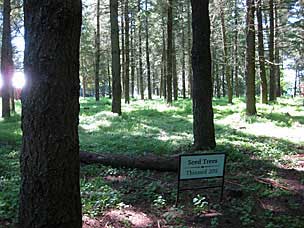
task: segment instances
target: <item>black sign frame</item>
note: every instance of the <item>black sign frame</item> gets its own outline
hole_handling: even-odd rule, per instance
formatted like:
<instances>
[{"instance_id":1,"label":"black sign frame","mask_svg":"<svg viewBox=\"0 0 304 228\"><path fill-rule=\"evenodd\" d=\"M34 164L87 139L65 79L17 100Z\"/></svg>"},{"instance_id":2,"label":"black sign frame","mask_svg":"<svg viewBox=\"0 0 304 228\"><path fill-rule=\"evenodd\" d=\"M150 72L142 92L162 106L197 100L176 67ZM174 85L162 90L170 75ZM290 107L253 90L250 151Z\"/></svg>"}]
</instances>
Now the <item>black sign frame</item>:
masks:
<instances>
[{"instance_id":1,"label":"black sign frame","mask_svg":"<svg viewBox=\"0 0 304 228\"><path fill-rule=\"evenodd\" d=\"M225 152L220 152L222 153L206 153L196 154L198 153L190 154L183 154L179 155L178 177L178 183L176 201L176 207L178 204L179 200L180 192L184 191L195 190L206 189L217 188L221 188L220 198L220 202L224 201L223 200L224 187L225 177L226 165L226 161L227 157ZM224 159L223 176L205 177L197 178L181 179L180 177L181 169L180 171L181 165L181 161L182 157L193 156L204 156L207 155L224 155ZM180 182L183 181L189 181L207 179L214 179L216 178L222 178L221 185L211 186L206 186L191 188L180 188Z\"/></svg>"}]
</instances>

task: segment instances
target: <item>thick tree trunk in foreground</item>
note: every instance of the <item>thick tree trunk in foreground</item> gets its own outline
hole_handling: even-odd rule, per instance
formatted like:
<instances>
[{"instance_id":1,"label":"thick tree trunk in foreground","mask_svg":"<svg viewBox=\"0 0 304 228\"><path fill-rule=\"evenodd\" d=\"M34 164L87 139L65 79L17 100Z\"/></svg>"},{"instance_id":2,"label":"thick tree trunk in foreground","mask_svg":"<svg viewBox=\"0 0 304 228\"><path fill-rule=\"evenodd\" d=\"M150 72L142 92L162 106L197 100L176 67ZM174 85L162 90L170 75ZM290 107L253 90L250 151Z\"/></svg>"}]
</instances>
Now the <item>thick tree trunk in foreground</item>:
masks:
<instances>
[{"instance_id":1,"label":"thick tree trunk in foreground","mask_svg":"<svg viewBox=\"0 0 304 228\"><path fill-rule=\"evenodd\" d=\"M194 149L206 149L215 148L216 144L215 139L214 124L212 102L211 54L210 51L210 31L209 6L209 0L201 1L191 0L192 6L192 18L193 38L192 57L193 79L193 115L194 119L193 123L194 143Z\"/></svg>"},{"instance_id":2,"label":"thick tree trunk in foreground","mask_svg":"<svg viewBox=\"0 0 304 228\"><path fill-rule=\"evenodd\" d=\"M139 87L141 100L144 100L144 86L143 71L142 54L142 32L141 15L141 0L138 0L138 19L139 23L138 28L138 43L139 51L138 49L139 67Z\"/></svg>"},{"instance_id":3,"label":"thick tree trunk in foreground","mask_svg":"<svg viewBox=\"0 0 304 228\"><path fill-rule=\"evenodd\" d=\"M118 18L118 0L110 0L110 11L111 33L111 42L112 64L112 112L121 115L121 93L122 95L121 88L120 67L120 61L119 40Z\"/></svg>"},{"instance_id":4,"label":"thick tree trunk in foreground","mask_svg":"<svg viewBox=\"0 0 304 228\"><path fill-rule=\"evenodd\" d=\"M247 24L246 45L246 114L249 115L256 115L256 108L255 87L255 30L254 19L255 5L255 1L253 0L247 0Z\"/></svg>"},{"instance_id":5,"label":"thick tree trunk in foreground","mask_svg":"<svg viewBox=\"0 0 304 228\"><path fill-rule=\"evenodd\" d=\"M11 81L13 74L14 69L12 57L11 31L10 18L11 7L10 0L4 0L3 5L3 29L2 36L1 59L1 72L3 79L3 85L1 93L2 95L2 116L3 118L10 117L10 96L12 85Z\"/></svg>"},{"instance_id":6,"label":"thick tree trunk in foreground","mask_svg":"<svg viewBox=\"0 0 304 228\"><path fill-rule=\"evenodd\" d=\"M81 228L82 224L79 179L79 148L78 131L79 99L79 51L81 20L81 0L62 0L44 1L24 0L25 41L25 72L27 76L27 86L23 89L22 104L22 119L23 141L20 161L21 171L21 187L20 196L19 225L23 228L54 228Z\"/></svg>"},{"instance_id":7,"label":"thick tree trunk in foreground","mask_svg":"<svg viewBox=\"0 0 304 228\"><path fill-rule=\"evenodd\" d=\"M132 156L120 154L106 153L100 153L80 152L80 159L82 163L87 164L99 164L108 165L114 167L139 168L138 169L146 170L151 169L149 170L168 171L178 171L178 156L174 156L168 157L152 155L146 155Z\"/></svg>"}]
</instances>

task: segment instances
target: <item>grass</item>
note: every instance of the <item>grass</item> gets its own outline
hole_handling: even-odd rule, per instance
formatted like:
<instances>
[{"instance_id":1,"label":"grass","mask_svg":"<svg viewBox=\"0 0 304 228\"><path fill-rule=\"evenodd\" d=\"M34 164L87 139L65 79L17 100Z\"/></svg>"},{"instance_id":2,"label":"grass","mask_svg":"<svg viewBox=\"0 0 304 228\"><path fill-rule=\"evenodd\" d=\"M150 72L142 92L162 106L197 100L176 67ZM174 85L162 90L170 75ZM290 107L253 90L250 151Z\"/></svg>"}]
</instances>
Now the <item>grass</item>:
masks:
<instances>
[{"instance_id":1,"label":"grass","mask_svg":"<svg viewBox=\"0 0 304 228\"><path fill-rule=\"evenodd\" d=\"M238 225L252 227L255 223L263 227L284 227L294 224L290 227L302 227L304 223L303 219L297 212L299 208L299 196L291 192L269 186L255 181L255 177L269 178L275 180L292 176L304 181L303 172L292 171L283 167L294 167L292 163L286 157L299 153L304 145L304 108L301 99L293 99L281 98L275 103L271 105L257 104L258 116L246 118L244 99L234 99L234 105L228 105L225 99L214 99L215 122L217 146L216 151L223 151L228 154L227 171L227 183L236 183L243 193L243 197L233 197L220 206L210 201L207 208L219 210L224 216L234 218ZM166 155L188 151L192 142L192 109L190 100L180 100L169 106L161 100L145 101L134 100L130 105L123 105L123 116L117 116L111 112L111 101L103 98L98 104L92 99L80 99L81 106L79 132L81 150L103 153L104 152L134 154L154 153L161 155ZM174 208L175 192L175 174L125 169L115 169L99 165L81 167L81 189L83 204L83 213L93 218L104 213L110 208L116 208L120 209L135 205L146 213L160 218L164 213L166 222L177 227L187 225L187 218L201 209L196 206L181 208ZM21 143L20 114L20 103L17 103L17 113L8 119L0 119L0 227L2 221L14 222L17 217L17 213L19 182L19 152ZM281 202L287 199L288 203L284 203L285 211L280 213L260 206L268 203ZM207 222L213 226L224 223L225 219L217 218L204 221L196 220L197 224Z\"/></svg>"}]
</instances>

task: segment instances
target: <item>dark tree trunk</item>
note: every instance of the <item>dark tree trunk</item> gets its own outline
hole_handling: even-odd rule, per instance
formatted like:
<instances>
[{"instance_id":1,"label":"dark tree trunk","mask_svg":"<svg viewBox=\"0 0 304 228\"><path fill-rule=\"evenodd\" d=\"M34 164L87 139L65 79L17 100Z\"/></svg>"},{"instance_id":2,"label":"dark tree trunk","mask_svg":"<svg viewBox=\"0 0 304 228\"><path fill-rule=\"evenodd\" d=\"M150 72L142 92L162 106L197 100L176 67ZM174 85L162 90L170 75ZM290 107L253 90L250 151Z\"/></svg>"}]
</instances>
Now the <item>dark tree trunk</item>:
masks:
<instances>
[{"instance_id":1,"label":"dark tree trunk","mask_svg":"<svg viewBox=\"0 0 304 228\"><path fill-rule=\"evenodd\" d=\"M274 11L273 0L269 0L269 19L270 25L269 44L269 59L270 65L269 92L269 101L275 101L276 99L276 81L275 74L274 55Z\"/></svg>"},{"instance_id":2,"label":"dark tree trunk","mask_svg":"<svg viewBox=\"0 0 304 228\"><path fill-rule=\"evenodd\" d=\"M124 26L125 28L124 21L124 0L120 0L121 4L121 15L120 19L121 25L120 29L121 33L120 32L121 36L121 66L121 73L122 91L122 96L124 96L125 92L125 58L125 39Z\"/></svg>"},{"instance_id":3,"label":"dark tree trunk","mask_svg":"<svg viewBox=\"0 0 304 228\"><path fill-rule=\"evenodd\" d=\"M21 167L21 181L19 223L20 227L25 228L41 227L50 228L82 228L82 223L79 178L79 162L78 118L79 112L79 56L81 21L81 1L70 0L37 1L29 0L24 0L25 50L25 57L24 64L28 82L22 93L22 123L23 137L20 163Z\"/></svg>"},{"instance_id":4,"label":"dark tree trunk","mask_svg":"<svg viewBox=\"0 0 304 228\"><path fill-rule=\"evenodd\" d=\"M134 40L135 28L135 24L133 15L133 11L131 11L131 44L131 97L133 98L135 97L134 93L135 95L135 49Z\"/></svg>"},{"instance_id":5,"label":"dark tree trunk","mask_svg":"<svg viewBox=\"0 0 304 228\"><path fill-rule=\"evenodd\" d=\"M12 85L11 90L10 98L11 104L11 112L14 113L15 113L15 90Z\"/></svg>"},{"instance_id":6,"label":"dark tree trunk","mask_svg":"<svg viewBox=\"0 0 304 228\"><path fill-rule=\"evenodd\" d=\"M226 31L224 9L224 4L221 0L220 7L221 24L222 34L223 47L224 57L225 75L227 87L228 99L228 103L232 104L233 93L232 89L231 80L231 73L230 66L228 60L228 49Z\"/></svg>"},{"instance_id":7,"label":"dark tree trunk","mask_svg":"<svg viewBox=\"0 0 304 228\"><path fill-rule=\"evenodd\" d=\"M276 97L280 97L281 95L281 85L280 80L281 82L280 71L280 58L279 41L279 29L280 27L278 23L278 17L279 19L278 10L278 4L280 3L276 3L275 8L275 40L274 51L275 69L276 88Z\"/></svg>"},{"instance_id":8,"label":"dark tree trunk","mask_svg":"<svg viewBox=\"0 0 304 228\"><path fill-rule=\"evenodd\" d=\"M223 97L227 96L226 95L225 79L225 69L224 65L222 65L221 74L221 79L222 93Z\"/></svg>"},{"instance_id":9,"label":"dark tree trunk","mask_svg":"<svg viewBox=\"0 0 304 228\"><path fill-rule=\"evenodd\" d=\"M138 0L138 17L139 23L138 30L138 34L139 44L138 42L139 50L138 56L139 58L139 82L140 92L141 100L144 100L144 85L143 74L142 51L142 32L141 15L141 0Z\"/></svg>"},{"instance_id":10,"label":"dark tree trunk","mask_svg":"<svg viewBox=\"0 0 304 228\"><path fill-rule=\"evenodd\" d=\"M255 30L254 19L255 5L255 1L253 0L247 0L247 24L246 45L246 114L249 115L256 115L256 108L255 87Z\"/></svg>"},{"instance_id":11,"label":"dark tree trunk","mask_svg":"<svg viewBox=\"0 0 304 228\"><path fill-rule=\"evenodd\" d=\"M261 100L263 104L267 104L268 100L267 87L267 82L265 66L264 46L263 35L262 13L261 8L261 0L258 0L257 9L256 11L258 24L258 42L259 62L260 68L261 88Z\"/></svg>"},{"instance_id":12,"label":"dark tree trunk","mask_svg":"<svg viewBox=\"0 0 304 228\"><path fill-rule=\"evenodd\" d=\"M124 10L125 10L124 14L125 20L125 84L124 82L125 88L124 90L125 94L125 103L129 104L130 102L130 98L129 79L129 75L130 57L130 50L129 33L129 4L128 0L125 0L125 6Z\"/></svg>"},{"instance_id":13,"label":"dark tree trunk","mask_svg":"<svg viewBox=\"0 0 304 228\"><path fill-rule=\"evenodd\" d=\"M100 0L97 0L97 10L96 14L97 14L96 20L97 24L96 39L96 44L95 61L95 97L96 101L99 101L100 99L99 89L100 90L99 84L100 80L99 76L100 66Z\"/></svg>"},{"instance_id":14,"label":"dark tree trunk","mask_svg":"<svg viewBox=\"0 0 304 228\"><path fill-rule=\"evenodd\" d=\"M191 3L192 2L188 1L187 6L187 21L188 45L188 89L190 98L192 98L192 83L193 79L192 64L192 56L191 52L192 46L191 41L191 13L190 15L191 7Z\"/></svg>"},{"instance_id":15,"label":"dark tree trunk","mask_svg":"<svg viewBox=\"0 0 304 228\"><path fill-rule=\"evenodd\" d=\"M1 72L3 79L3 85L1 93L2 93L2 117L5 118L10 117L10 95L12 87L11 79L12 79L14 69L12 57L11 31L10 18L11 7L10 0L4 0L3 3L3 29L2 36L1 59Z\"/></svg>"},{"instance_id":16,"label":"dark tree trunk","mask_svg":"<svg viewBox=\"0 0 304 228\"><path fill-rule=\"evenodd\" d=\"M162 87L163 91L163 95L166 100L167 96L167 69L166 62L167 64L166 49L166 44L164 22L163 20L162 38L163 42L162 58L162 62L163 76L163 85Z\"/></svg>"},{"instance_id":17,"label":"dark tree trunk","mask_svg":"<svg viewBox=\"0 0 304 228\"><path fill-rule=\"evenodd\" d=\"M219 65L217 62L215 65L216 77L215 82L216 80L216 94L217 98L220 98L221 96L221 85L220 80L221 82L219 74Z\"/></svg>"},{"instance_id":18,"label":"dark tree trunk","mask_svg":"<svg viewBox=\"0 0 304 228\"><path fill-rule=\"evenodd\" d=\"M211 56L210 51L210 30L209 7L209 0L201 1L191 0L192 6L192 18L193 38L192 57L193 79L193 117L194 149L210 149L215 148L216 144L215 139L214 124L212 102Z\"/></svg>"},{"instance_id":19,"label":"dark tree trunk","mask_svg":"<svg viewBox=\"0 0 304 228\"><path fill-rule=\"evenodd\" d=\"M176 51L175 36L173 33L173 38L172 43L173 41L172 48L172 71L173 87L173 95L174 101L177 101L178 99L178 77L177 73L176 58Z\"/></svg>"},{"instance_id":20,"label":"dark tree trunk","mask_svg":"<svg viewBox=\"0 0 304 228\"><path fill-rule=\"evenodd\" d=\"M120 67L120 60L119 39L118 17L118 0L110 0L110 10L111 32L111 42L112 64L112 112L121 115L121 88Z\"/></svg>"},{"instance_id":21,"label":"dark tree trunk","mask_svg":"<svg viewBox=\"0 0 304 228\"><path fill-rule=\"evenodd\" d=\"M186 77L185 70L186 72L185 65L185 33L184 29L185 31L184 23L184 19L182 16L182 24L181 22L182 26L182 91L183 99L186 99ZM182 13L183 11L183 4L182 6Z\"/></svg>"},{"instance_id":22,"label":"dark tree trunk","mask_svg":"<svg viewBox=\"0 0 304 228\"><path fill-rule=\"evenodd\" d=\"M239 71L238 60L238 24L238 0L235 0L235 19L234 26L235 24L234 39L234 76L235 80L234 87L236 97L238 97L240 96L239 79L238 75Z\"/></svg>"},{"instance_id":23,"label":"dark tree trunk","mask_svg":"<svg viewBox=\"0 0 304 228\"><path fill-rule=\"evenodd\" d=\"M109 96L109 98L112 98L112 93L111 78L111 74L110 67L109 58L108 60L107 66L108 80L108 84L109 92L108 90Z\"/></svg>"},{"instance_id":24,"label":"dark tree trunk","mask_svg":"<svg viewBox=\"0 0 304 228\"><path fill-rule=\"evenodd\" d=\"M173 47L172 43L173 37L173 30L172 32L173 26L173 21L172 8L173 0L168 0L167 13L167 79L166 77L167 83L167 103L171 104L172 102L172 51Z\"/></svg>"},{"instance_id":25,"label":"dark tree trunk","mask_svg":"<svg viewBox=\"0 0 304 228\"><path fill-rule=\"evenodd\" d=\"M152 100L152 93L151 76L150 58L149 47L149 29L148 12L148 2L149 1L145 0L145 14L146 12L145 18L146 26L145 24L146 40L146 55L147 73L147 77L148 95L148 99Z\"/></svg>"}]
</instances>

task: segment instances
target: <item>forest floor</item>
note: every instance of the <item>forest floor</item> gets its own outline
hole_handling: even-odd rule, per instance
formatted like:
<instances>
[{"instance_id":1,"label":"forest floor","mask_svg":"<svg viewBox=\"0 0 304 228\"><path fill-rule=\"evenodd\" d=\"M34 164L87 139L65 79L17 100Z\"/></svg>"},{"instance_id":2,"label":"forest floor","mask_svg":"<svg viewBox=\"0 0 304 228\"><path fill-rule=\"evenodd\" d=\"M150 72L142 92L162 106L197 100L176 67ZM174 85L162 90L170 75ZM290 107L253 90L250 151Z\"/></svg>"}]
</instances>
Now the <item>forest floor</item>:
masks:
<instances>
[{"instance_id":1,"label":"forest floor","mask_svg":"<svg viewBox=\"0 0 304 228\"><path fill-rule=\"evenodd\" d=\"M81 187L84 227L139 227L259 227L304 227L304 108L301 99L282 98L272 105L257 104L258 115L254 117L246 117L244 113L245 107L243 99L234 99L234 104L229 106L224 99L215 99L214 104L217 147L215 152L226 152L227 156L224 197L222 203L219 202L220 191L216 189L185 192L181 194L178 206L175 205L177 186L177 174L170 172L144 171L136 169L114 168L101 165L81 165ZM101 153L106 152L130 154L128 155L145 154L170 155L184 153L190 150L192 141L192 117L190 100L179 100L169 107L161 100L145 101L132 101L130 105L123 105L123 115L120 117L110 112L111 105L110 100L104 99L97 103L91 99L81 99L80 125L79 129L81 150ZM17 219L18 195L20 178L19 169L19 154L21 142L20 115L20 104L17 104L17 113L10 119L0 119L0 227L13 227Z\"/></svg>"}]
</instances>

